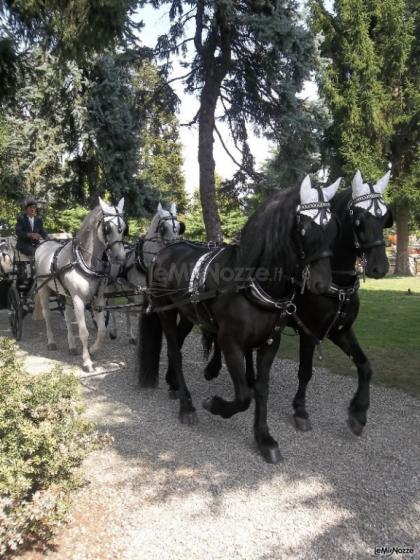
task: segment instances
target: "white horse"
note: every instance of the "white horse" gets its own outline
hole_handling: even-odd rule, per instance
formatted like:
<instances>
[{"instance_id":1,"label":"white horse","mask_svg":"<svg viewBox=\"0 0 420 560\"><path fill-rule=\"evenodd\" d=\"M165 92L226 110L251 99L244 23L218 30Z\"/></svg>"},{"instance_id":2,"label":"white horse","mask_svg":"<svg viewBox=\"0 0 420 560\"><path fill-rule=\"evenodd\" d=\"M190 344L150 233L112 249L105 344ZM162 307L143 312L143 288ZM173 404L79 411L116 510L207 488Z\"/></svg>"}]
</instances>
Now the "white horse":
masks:
<instances>
[{"instance_id":1,"label":"white horse","mask_svg":"<svg viewBox=\"0 0 420 560\"><path fill-rule=\"evenodd\" d=\"M48 349L54 350L57 348L51 327L49 301L52 292L66 297L65 318L67 329L69 352L73 354L77 354L75 340L71 326L70 305L72 304L83 349L83 368L90 372L94 370L91 355L100 349L106 334L106 329L103 310L104 304L103 294L110 275L106 265L103 261L103 254L106 253L111 270L116 265L121 265L125 260L123 237L126 226L123 216L124 199L120 200L117 206L109 206L99 197L99 205L86 216L75 239L63 245L55 241L45 241L35 252L35 279L47 331ZM97 325L97 337L92 347L88 350L88 332L85 319L85 308L89 303L92 307Z\"/></svg>"},{"instance_id":2,"label":"white horse","mask_svg":"<svg viewBox=\"0 0 420 560\"><path fill-rule=\"evenodd\" d=\"M144 292L147 282L146 277L147 271L150 266L155 255L167 244L180 238L185 229L185 225L177 220L177 211L176 204L172 203L169 211L165 210L159 202L156 213L150 224L148 231L144 237L139 239L137 243L129 249L121 278L120 277L117 284L110 286L109 291L120 289L122 296L125 290L129 293L135 290L138 294L128 296L129 302L136 304L136 307L140 307L144 301ZM130 344L136 344L136 339L131 320L131 315L136 312L126 311L127 323L127 328L129 335L129 340ZM115 314L111 312L110 319L110 334L111 338L116 338L117 334L117 328Z\"/></svg>"}]
</instances>

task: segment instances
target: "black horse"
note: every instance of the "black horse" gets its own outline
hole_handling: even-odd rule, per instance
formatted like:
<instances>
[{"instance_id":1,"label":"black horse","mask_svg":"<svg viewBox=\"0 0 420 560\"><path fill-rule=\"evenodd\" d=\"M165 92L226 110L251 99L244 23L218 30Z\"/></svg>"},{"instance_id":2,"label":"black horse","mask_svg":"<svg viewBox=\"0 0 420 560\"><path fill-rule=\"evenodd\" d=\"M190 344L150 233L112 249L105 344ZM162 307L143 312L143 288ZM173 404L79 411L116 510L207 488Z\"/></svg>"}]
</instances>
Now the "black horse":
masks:
<instances>
[{"instance_id":1,"label":"black horse","mask_svg":"<svg viewBox=\"0 0 420 560\"><path fill-rule=\"evenodd\" d=\"M366 423L372 370L369 361L359 344L352 327L359 310L359 281L355 266L357 258L361 258L366 276L373 278L383 278L389 269L382 229L393 226L392 214L382 198L382 194L388 183L390 176L389 172L373 186L363 183L362 176L358 170L353 178L352 187L337 194L330 206L342 225L342 230L334 245L331 262L333 277L333 283L326 294L316 295L308 291L296 295L297 314L288 321L300 334L300 362L298 374L299 386L293 401L294 417L296 428L303 431L311 430L311 426L305 402L307 386L312 376L312 367L314 350L321 340L327 337L353 359L358 371L358 388L350 403L348 414L348 424L354 434L360 436ZM220 351L215 343L213 356L206 367L205 378L211 379L217 376L222 366ZM253 366L252 352L246 355L248 384L252 385L255 377ZM214 339L211 335L204 333L203 340L208 352Z\"/></svg>"},{"instance_id":2,"label":"black horse","mask_svg":"<svg viewBox=\"0 0 420 560\"><path fill-rule=\"evenodd\" d=\"M209 251L208 247L184 241L178 242L161 250L149 275L149 288L152 306L158 313L161 325L153 313L144 315L140 319L138 344L139 360L139 380L141 387L156 386L158 379L159 354L162 326L167 340L169 361L175 376L167 378L173 391L177 391L180 399L180 419L182 423L195 423L196 412L183 375L181 347L184 339L195 323L216 334L218 344L224 355L234 386L235 398L230 402L216 395L202 404L211 413L227 418L248 408L253 395L246 379L244 357L247 351L257 348L257 374L253 392L256 404L254 426L255 439L262 455L268 462L277 463L281 458L277 442L271 437L267 423L267 404L270 368L279 344L281 331L287 320L287 316L295 311L293 285L292 281L299 269L312 292L319 294L327 292L331 283L330 255L332 245L338 232L336 221L331 218L329 202L338 188L339 180L329 187L313 189L307 176L299 189L289 189L277 194L262 204L248 221L242 232L240 246L227 246ZM178 312L182 321L177 325Z\"/></svg>"}]
</instances>

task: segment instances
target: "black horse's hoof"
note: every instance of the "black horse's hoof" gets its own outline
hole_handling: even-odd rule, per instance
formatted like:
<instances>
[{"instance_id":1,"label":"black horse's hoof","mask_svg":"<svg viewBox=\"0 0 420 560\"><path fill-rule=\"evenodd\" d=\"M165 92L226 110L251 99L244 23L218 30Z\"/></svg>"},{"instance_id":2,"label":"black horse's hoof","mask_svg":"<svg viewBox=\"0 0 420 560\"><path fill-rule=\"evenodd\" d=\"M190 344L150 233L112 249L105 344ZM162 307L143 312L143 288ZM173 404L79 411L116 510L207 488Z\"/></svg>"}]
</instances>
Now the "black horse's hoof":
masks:
<instances>
[{"instance_id":1,"label":"black horse's hoof","mask_svg":"<svg viewBox=\"0 0 420 560\"><path fill-rule=\"evenodd\" d=\"M194 425L198 423L198 419L197 415L195 411L191 411L189 412L181 412L179 415L180 421L182 424L189 425Z\"/></svg>"},{"instance_id":2,"label":"black horse's hoof","mask_svg":"<svg viewBox=\"0 0 420 560\"><path fill-rule=\"evenodd\" d=\"M306 432L312 430L312 425L309 419L306 419L301 417L293 416L295 428L299 431Z\"/></svg>"},{"instance_id":3,"label":"black horse's hoof","mask_svg":"<svg viewBox=\"0 0 420 560\"><path fill-rule=\"evenodd\" d=\"M168 396L170 400L177 400L179 397L179 392L178 390L170 389L168 391Z\"/></svg>"},{"instance_id":4,"label":"black horse's hoof","mask_svg":"<svg viewBox=\"0 0 420 560\"><path fill-rule=\"evenodd\" d=\"M110 332L109 331L109 336L111 340L115 340L117 338L117 334Z\"/></svg>"},{"instance_id":5,"label":"black horse's hoof","mask_svg":"<svg viewBox=\"0 0 420 560\"><path fill-rule=\"evenodd\" d=\"M262 456L264 460L268 463L273 464L277 464L283 461L283 458L278 447L260 447L259 449Z\"/></svg>"},{"instance_id":6,"label":"black horse's hoof","mask_svg":"<svg viewBox=\"0 0 420 560\"><path fill-rule=\"evenodd\" d=\"M136 339L132 338L129 339L129 344L132 345L136 345Z\"/></svg>"},{"instance_id":7,"label":"black horse's hoof","mask_svg":"<svg viewBox=\"0 0 420 560\"><path fill-rule=\"evenodd\" d=\"M49 350L53 350L53 351L57 350L57 346L55 342L53 343L51 343L47 344L47 349Z\"/></svg>"},{"instance_id":8,"label":"black horse's hoof","mask_svg":"<svg viewBox=\"0 0 420 560\"><path fill-rule=\"evenodd\" d=\"M69 348L69 353L70 355L74 355L74 356L78 355L78 350L75 348Z\"/></svg>"},{"instance_id":9,"label":"black horse's hoof","mask_svg":"<svg viewBox=\"0 0 420 560\"><path fill-rule=\"evenodd\" d=\"M211 412L213 399L212 397L208 397L202 401L202 405L204 409L210 412Z\"/></svg>"},{"instance_id":10,"label":"black horse's hoof","mask_svg":"<svg viewBox=\"0 0 420 560\"><path fill-rule=\"evenodd\" d=\"M357 419L352 416L349 416L347 422L348 425L352 433L357 436L361 436L363 432L364 428L364 425L360 423Z\"/></svg>"}]
</instances>

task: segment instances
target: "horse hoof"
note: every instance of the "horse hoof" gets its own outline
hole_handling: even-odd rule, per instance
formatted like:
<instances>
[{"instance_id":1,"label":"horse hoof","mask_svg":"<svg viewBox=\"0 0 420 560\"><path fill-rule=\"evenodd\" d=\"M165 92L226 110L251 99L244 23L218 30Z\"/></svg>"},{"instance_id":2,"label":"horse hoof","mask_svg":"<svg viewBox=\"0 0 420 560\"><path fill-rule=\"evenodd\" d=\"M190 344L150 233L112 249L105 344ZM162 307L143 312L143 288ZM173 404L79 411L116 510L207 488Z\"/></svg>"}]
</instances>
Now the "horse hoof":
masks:
<instances>
[{"instance_id":1,"label":"horse hoof","mask_svg":"<svg viewBox=\"0 0 420 560\"><path fill-rule=\"evenodd\" d=\"M274 464L278 464L278 463L283 461L283 458L278 447L262 447L261 449L260 447L260 452L263 458L267 463Z\"/></svg>"},{"instance_id":2,"label":"horse hoof","mask_svg":"<svg viewBox=\"0 0 420 560\"><path fill-rule=\"evenodd\" d=\"M213 399L212 397L208 397L202 401L202 405L204 409L210 412L211 412L212 405Z\"/></svg>"},{"instance_id":3,"label":"horse hoof","mask_svg":"<svg viewBox=\"0 0 420 560\"><path fill-rule=\"evenodd\" d=\"M347 422L348 425L352 433L357 436L361 436L364 428L364 425L360 423L357 419L351 416L349 416Z\"/></svg>"},{"instance_id":4,"label":"horse hoof","mask_svg":"<svg viewBox=\"0 0 420 560\"><path fill-rule=\"evenodd\" d=\"M129 344L134 345L136 345L136 339L132 338L129 339Z\"/></svg>"},{"instance_id":5,"label":"horse hoof","mask_svg":"<svg viewBox=\"0 0 420 560\"><path fill-rule=\"evenodd\" d=\"M57 346L55 342L53 343L48 343L47 345L47 349L50 350L57 350Z\"/></svg>"},{"instance_id":6,"label":"horse hoof","mask_svg":"<svg viewBox=\"0 0 420 560\"><path fill-rule=\"evenodd\" d=\"M82 367L83 371L85 371L87 373L92 373L94 372L94 368L93 365L85 365L85 363Z\"/></svg>"},{"instance_id":7,"label":"horse hoof","mask_svg":"<svg viewBox=\"0 0 420 560\"><path fill-rule=\"evenodd\" d=\"M179 398L179 394L178 390L170 389L168 391L168 396L170 400L177 400Z\"/></svg>"},{"instance_id":8,"label":"horse hoof","mask_svg":"<svg viewBox=\"0 0 420 560\"><path fill-rule=\"evenodd\" d=\"M187 425L194 425L198 423L198 419L197 415L195 411L191 411L193 412L181 412L179 416L180 420L181 423Z\"/></svg>"},{"instance_id":9,"label":"horse hoof","mask_svg":"<svg viewBox=\"0 0 420 560\"><path fill-rule=\"evenodd\" d=\"M114 333L111 333L110 331L109 336L111 340L115 340L117 337L118 336Z\"/></svg>"},{"instance_id":10,"label":"horse hoof","mask_svg":"<svg viewBox=\"0 0 420 560\"><path fill-rule=\"evenodd\" d=\"M69 348L69 353L70 355L74 355L74 356L78 355L78 350L75 348Z\"/></svg>"},{"instance_id":11,"label":"horse hoof","mask_svg":"<svg viewBox=\"0 0 420 560\"><path fill-rule=\"evenodd\" d=\"M300 417L294 416L294 420L295 428L300 431L305 432L312 430L312 426L310 421L311 420Z\"/></svg>"}]
</instances>

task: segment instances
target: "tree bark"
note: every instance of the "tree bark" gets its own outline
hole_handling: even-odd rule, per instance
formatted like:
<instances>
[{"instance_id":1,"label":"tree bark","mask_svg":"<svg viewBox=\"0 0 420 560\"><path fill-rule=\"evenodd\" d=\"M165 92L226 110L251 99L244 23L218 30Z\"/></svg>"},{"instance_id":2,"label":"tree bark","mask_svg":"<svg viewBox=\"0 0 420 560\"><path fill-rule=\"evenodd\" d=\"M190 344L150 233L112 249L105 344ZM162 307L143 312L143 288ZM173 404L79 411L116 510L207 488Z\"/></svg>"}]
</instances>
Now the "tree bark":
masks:
<instances>
[{"instance_id":1,"label":"tree bark","mask_svg":"<svg viewBox=\"0 0 420 560\"><path fill-rule=\"evenodd\" d=\"M207 240L210 241L221 242L223 237L216 198L215 173L215 161L213 155L215 113L217 101L220 91L220 85L214 82L207 81L201 93L199 121L199 140L198 155L200 182L200 195Z\"/></svg>"},{"instance_id":2,"label":"tree bark","mask_svg":"<svg viewBox=\"0 0 420 560\"><path fill-rule=\"evenodd\" d=\"M407 202L402 202L397 206L396 224L397 242L396 257L396 261L394 273L396 275L405 275L403 276L411 275L409 263L409 208Z\"/></svg>"}]
</instances>

